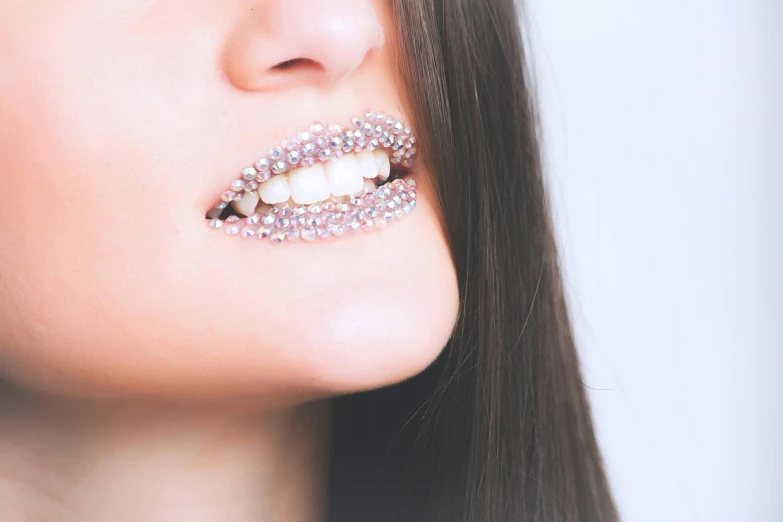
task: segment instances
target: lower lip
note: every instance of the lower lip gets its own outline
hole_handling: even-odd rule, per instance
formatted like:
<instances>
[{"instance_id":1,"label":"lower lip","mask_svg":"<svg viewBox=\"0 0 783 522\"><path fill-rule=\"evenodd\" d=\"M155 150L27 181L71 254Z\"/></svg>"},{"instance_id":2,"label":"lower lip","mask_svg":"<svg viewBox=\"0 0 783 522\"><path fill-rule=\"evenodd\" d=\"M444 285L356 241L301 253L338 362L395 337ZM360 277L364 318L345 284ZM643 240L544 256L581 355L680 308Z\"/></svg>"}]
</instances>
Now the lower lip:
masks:
<instances>
[{"instance_id":1,"label":"lower lip","mask_svg":"<svg viewBox=\"0 0 783 522\"><path fill-rule=\"evenodd\" d=\"M334 202L289 208L275 208L264 214L256 214L243 218L236 216L229 216L226 220L216 219L207 220L209 227L216 230L222 230L227 236L236 236L246 239L259 239L266 240L273 244L280 244L285 242L312 241L361 232L371 232L385 227L397 220L403 219L416 208L416 182L412 179L405 180L398 178L362 196L348 199L343 202Z\"/></svg>"}]
</instances>

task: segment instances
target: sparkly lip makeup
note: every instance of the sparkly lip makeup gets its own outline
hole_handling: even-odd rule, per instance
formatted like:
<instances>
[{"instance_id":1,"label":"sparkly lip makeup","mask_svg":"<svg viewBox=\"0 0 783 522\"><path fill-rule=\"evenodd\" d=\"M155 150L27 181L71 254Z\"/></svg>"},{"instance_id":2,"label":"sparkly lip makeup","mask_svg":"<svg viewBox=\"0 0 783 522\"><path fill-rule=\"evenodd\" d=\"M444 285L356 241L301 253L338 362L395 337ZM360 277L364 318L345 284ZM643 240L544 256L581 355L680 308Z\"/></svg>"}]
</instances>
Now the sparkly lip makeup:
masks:
<instances>
[{"instance_id":1,"label":"sparkly lip makeup","mask_svg":"<svg viewBox=\"0 0 783 522\"><path fill-rule=\"evenodd\" d=\"M219 200L206 214L208 226L227 235L250 239L263 239L275 244L302 240L307 241L337 237L353 232L367 232L386 227L388 223L406 217L416 206L416 181L404 178L410 172L416 152L415 140L409 127L399 120L385 113L369 110L362 115L353 118L350 126L314 123L306 130L283 140L279 146L272 147L253 166L245 168L220 196Z\"/></svg>"}]
</instances>

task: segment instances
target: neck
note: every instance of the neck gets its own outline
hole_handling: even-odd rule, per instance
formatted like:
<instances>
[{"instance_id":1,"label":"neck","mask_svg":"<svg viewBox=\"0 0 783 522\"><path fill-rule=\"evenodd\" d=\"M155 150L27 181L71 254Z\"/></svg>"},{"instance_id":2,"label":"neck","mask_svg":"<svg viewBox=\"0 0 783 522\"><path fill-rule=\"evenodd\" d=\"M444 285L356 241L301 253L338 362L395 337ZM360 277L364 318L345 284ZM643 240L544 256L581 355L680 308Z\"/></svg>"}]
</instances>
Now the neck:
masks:
<instances>
[{"instance_id":1,"label":"neck","mask_svg":"<svg viewBox=\"0 0 783 522\"><path fill-rule=\"evenodd\" d=\"M314 403L290 409L261 413L258 408L220 403L204 404L117 402L90 403L43 396L14 388L0 391L0 503L12 519L74 521L196 520L205 522L275 520L313 522L323 519L328 447L329 412L328 403Z\"/></svg>"}]
</instances>

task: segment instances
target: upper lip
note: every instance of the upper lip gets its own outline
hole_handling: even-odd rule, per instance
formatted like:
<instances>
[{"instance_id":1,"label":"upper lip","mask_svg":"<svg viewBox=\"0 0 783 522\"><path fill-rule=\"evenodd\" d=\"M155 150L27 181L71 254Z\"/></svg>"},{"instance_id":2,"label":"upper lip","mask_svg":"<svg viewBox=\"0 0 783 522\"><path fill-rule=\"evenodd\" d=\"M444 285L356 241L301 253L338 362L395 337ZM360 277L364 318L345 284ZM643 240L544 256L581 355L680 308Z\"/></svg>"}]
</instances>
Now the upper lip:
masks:
<instances>
[{"instance_id":1,"label":"upper lip","mask_svg":"<svg viewBox=\"0 0 783 522\"><path fill-rule=\"evenodd\" d=\"M389 150L391 164L410 168L416 153L416 140L410 128L405 123L386 112L371 110L367 110L362 115L352 118L350 124L344 125L334 124L324 125L318 122L311 124L309 128L283 140L279 145L269 148L266 154L250 166L243 169L238 179L247 182L263 183L273 176L298 168L310 166L318 161L325 161L348 152L358 152L362 150L381 148ZM227 202L231 200L233 193L230 183L228 190L221 195L221 199Z\"/></svg>"}]
</instances>

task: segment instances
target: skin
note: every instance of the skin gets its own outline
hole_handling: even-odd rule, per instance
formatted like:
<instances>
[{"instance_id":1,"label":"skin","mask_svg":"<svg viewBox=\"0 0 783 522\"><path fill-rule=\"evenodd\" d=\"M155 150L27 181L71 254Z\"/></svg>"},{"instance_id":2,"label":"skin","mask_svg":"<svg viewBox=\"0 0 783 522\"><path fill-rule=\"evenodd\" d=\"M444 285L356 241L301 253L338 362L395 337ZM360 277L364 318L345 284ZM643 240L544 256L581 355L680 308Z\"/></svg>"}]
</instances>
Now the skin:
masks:
<instances>
[{"instance_id":1,"label":"skin","mask_svg":"<svg viewBox=\"0 0 783 522\"><path fill-rule=\"evenodd\" d=\"M0 193L5 196L0 207L0 376L8 381L0 406L0 502L19 520L56 520L103 520L110 505L113 520L317 520L321 513L329 397L384 386L409 378L427 367L444 347L457 317L458 295L455 275L427 171L418 164L419 205L414 213L381 232L279 246L231 238L206 228L203 215L238 172L285 136L306 128L313 121L345 123L368 107L396 114L416 129L415 115L408 113L394 65L394 29L387 2L362 0L0 0ZM274 65L299 57L307 60L281 70ZM300 455L297 465L287 470L292 452Z\"/></svg>"}]
</instances>

